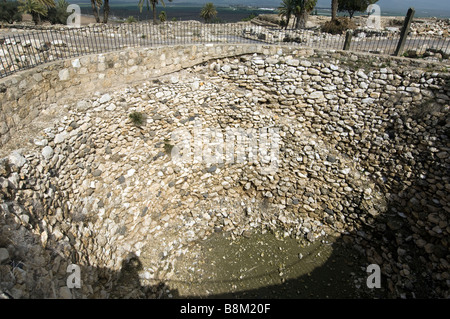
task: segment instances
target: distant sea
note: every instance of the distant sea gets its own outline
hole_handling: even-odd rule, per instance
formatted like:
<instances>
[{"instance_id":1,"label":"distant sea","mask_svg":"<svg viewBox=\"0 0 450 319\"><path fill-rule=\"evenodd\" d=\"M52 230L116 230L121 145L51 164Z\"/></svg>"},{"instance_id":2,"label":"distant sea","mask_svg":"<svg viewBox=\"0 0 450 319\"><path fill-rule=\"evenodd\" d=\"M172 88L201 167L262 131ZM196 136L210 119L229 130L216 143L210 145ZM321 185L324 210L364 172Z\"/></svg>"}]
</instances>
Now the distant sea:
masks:
<instances>
[{"instance_id":1,"label":"distant sea","mask_svg":"<svg viewBox=\"0 0 450 319\"><path fill-rule=\"evenodd\" d=\"M272 14L277 13L276 8L261 8L241 6L232 7L216 6L216 10L218 11L217 18L220 22L237 22L252 15L267 14ZM110 17L111 21L123 19L131 16L140 21L152 19L153 13L144 6L142 12L140 12L136 0L136 4L123 3L116 4L110 3ZM189 6L166 4L166 8L160 5L157 6L157 17L161 11L165 11L169 21L175 18L182 21L189 20L195 20L202 21L199 15L202 7L193 5ZM428 10L416 10L415 17L427 17L450 18L450 11L446 12L441 10L436 10L430 9ZM405 16L408 8L405 7L404 12L398 11L392 11L382 10L381 16ZM311 13L323 16L331 16L331 8L317 8ZM82 14L92 15L91 4L80 4ZM339 15L343 15L341 12Z\"/></svg>"},{"instance_id":2,"label":"distant sea","mask_svg":"<svg viewBox=\"0 0 450 319\"><path fill-rule=\"evenodd\" d=\"M272 13L276 13L275 8L260 8L238 7L225 7L215 6L218 13L216 17L220 22L237 22L254 14L254 15ZM179 21L194 20L203 21L199 14L203 6L188 6L172 5L166 4L166 7L161 6L157 6L157 17L161 11L166 11L167 20L169 21L175 18ZM153 18L153 12L144 6L141 13L136 3L135 5L126 4L110 4L110 18L122 19L131 16L140 21L145 20L149 20ZM92 15L92 10L90 5L80 4L82 14Z\"/></svg>"}]
</instances>

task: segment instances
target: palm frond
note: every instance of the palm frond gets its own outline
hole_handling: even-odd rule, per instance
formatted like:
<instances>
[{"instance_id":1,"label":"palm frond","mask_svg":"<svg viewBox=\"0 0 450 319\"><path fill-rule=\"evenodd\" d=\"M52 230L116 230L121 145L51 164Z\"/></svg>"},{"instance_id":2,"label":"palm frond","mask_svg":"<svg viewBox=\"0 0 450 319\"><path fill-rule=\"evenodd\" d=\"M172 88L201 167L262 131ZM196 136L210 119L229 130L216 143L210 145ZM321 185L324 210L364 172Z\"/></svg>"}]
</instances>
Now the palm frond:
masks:
<instances>
[{"instance_id":1,"label":"palm frond","mask_svg":"<svg viewBox=\"0 0 450 319\"><path fill-rule=\"evenodd\" d=\"M138 6L140 10L141 13L142 11L142 9L145 3L147 4L147 9L150 10L150 4L152 7L157 5L159 2L160 1L163 6L165 7L165 3L164 0L143 0L139 0ZM174 0L169 0L167 1L171 2Z\"/></svg>"},{"instance_id":2,"label":"palm frond","mask_svg":"<svg viewBox=\"0 0 450 319\"><path fill-rule=\"evenodd\" d=\"M20 12L25 13L34 14L32 13L39 14L45 16L47 15L48 10L47 6L43 5L39 2L36 0L19 0L19 4L18 9Z\"/></svg>"},{"instance_id":3,"label":"palm frond","mask_svg":"<svg viewBox=\"0 0 450 319\"><path fill-rule=\"evenodd\" d=\"M55 7L56 5L54 0L34 0L38 3L43 6L50 7Z\"/></svg>"}]
</instances>

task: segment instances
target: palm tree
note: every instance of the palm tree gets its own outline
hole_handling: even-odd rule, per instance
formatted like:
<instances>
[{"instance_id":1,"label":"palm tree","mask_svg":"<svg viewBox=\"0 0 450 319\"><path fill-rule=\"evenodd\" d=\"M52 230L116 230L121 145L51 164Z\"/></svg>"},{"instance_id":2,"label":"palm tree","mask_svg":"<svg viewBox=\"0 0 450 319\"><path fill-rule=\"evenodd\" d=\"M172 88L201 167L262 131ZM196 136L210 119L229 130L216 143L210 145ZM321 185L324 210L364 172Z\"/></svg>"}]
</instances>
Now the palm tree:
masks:
<instances>
[{"instance_id":1,"label":"palm tree","mask_svg":"<svg viewBox=\"0 0 450 319\"><path fill-rule=\"evenodd\" d=\"M304 28L306 25L307 20L310 13L314 8L317 2L317 0L295 0L294 14L296 18L296 22L295 27L297 29Z\"/></svg>"},{"instance_id":2,"label":"palm tree","mask_svg":"<svg viewBox=\"0 0 450 319\"><path fill-rule=\"evenodd\" d=\"M109 0L91 0L91 5L94 16L96 23L100 23L101 22L100 15L100 9L103 5L103 23L107 23L108 21L110 9L109 2Z\"/></svg>"},{"instance_id":3,"label":"palm tree","mask_svg":"<svg viewBox=\"0 0 450 319\"><path fill-rule=\"evenodd\" d=\"M97 23L100 23L99 11L101 6L102 6L102 0L91 0L91 4L94 16Z\"/></svg>"},{"instance_id":4,"label":"palm tree","mask_svg":"<svg viewBox=\"0 0 450 319\"><path fill-rule=\"evenodd\" d=\"M338 0L332 0L331 5L332 16L332 20L336 20L337 16L338 6Z\"/></svg>"},{"instance_id":5,"label":"palm tree","mask_svg":"<svg viewBox=\"0 0 450 319\"><path fill-rule=\"evenodd\" d=\"M286 22L285 29L287 29L288 28L291 16L293 14L295 7L295 0L282 0L281 6L278 8L279 14L280 16L285 17L286 17Z\"/></svg>"},{"instance_id":6,"label":"palm tree","mask_svg":"<svg viewBox=\"0 0 450 319\"><path fill-rule=\"evenodd\" d=\"M200 13L200 16L206 21L204 22L209 22L214 18L216 17L217 13L217 11L213 3L210 2L205 4Z\"/></svg>"},{"instance_id":7,"label":"palm tree","mask_svg":"<svg viewBox=\"0 0 450 319\"><path fill-rule=\"evenodd\" d=\"M149 10L150 5L151 5L153 13L153 23L156 24L157 24L157 17L156 10L156 6L159 2L159 0L139 0L139 4L138 5L140 9L140 12L142 12L142 9L145 2L147 3L147 7ZM164 0L160 0L162 5L165 7L165 5ZM169 2L172 2L172 0L169 0Z\"/></svg>"},{"instance_id":8,"label":"palm tree","mask_svg":"<svg viewBox=\"0 0 450 319\"><path fill-rule=\"evenodd\" d=\"M104 4L103 11L104 14L103 19L103 23L107 23L109 15L110 8L109 5L109 0L104 0Z\"/></svg>"},{"instance_id":9,"label":"palm tree","mask_svg":"<svg viewBox=\"0 0 450 319\"><path fill-rule=\"evenodd\" d=\"M44 6L49 7L54 7L56 6L54 0L36 0L34 1Z\"/></svg>"},{"instance_id":10,"label":"palm tree","mask_svg":"<svg viewBox=\"0 0 450 319\"><path fill-rule=\"evenodd\" d=\"M48 11L48 7L54 7L55 5L54 1L52 0L19 0L19 4L18 9L20 12L30 14L33 16L33 20L36 24L40 23L40 16L46 16Z\"/></svg>"},{"instance_id":11,"label":"palm tree","mask_svg":"<svg viewBox=\"0 0 450 319\"><path fill-rule=\"evenodd\" d=\"M338 6L338 10L339 12L346 11L349 13L349 18L352 19L353 15L354 17L355 12L365 12L367 9L369 5L374 4L379 0L339 0Z\"/></svg>"}]
</instances>

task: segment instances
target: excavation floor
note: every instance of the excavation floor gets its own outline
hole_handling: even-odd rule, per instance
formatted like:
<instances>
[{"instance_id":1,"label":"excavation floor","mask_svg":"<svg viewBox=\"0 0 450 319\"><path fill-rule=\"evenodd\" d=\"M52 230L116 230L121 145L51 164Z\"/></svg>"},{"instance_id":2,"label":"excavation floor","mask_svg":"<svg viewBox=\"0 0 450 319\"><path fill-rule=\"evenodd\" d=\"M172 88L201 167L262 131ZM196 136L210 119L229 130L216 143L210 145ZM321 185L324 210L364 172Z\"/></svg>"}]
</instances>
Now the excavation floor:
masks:
<instances>
[{"instance_id":1,"label":"excavation floor","mask_svg":"<svg viewBox=\"0 0 450 319\"><path fill-rule=\"evenodd\" d=\"M368 274L366 270L368 265L363 256L355 250L342 242L341 239L331 237L311 243L290 238L279 239L271 232L255 233L247 237L241 237L233 240L220 233L213 234L209 239L199 243L198 249L191 254L187 254L177 263L178 267L168 284L174 297L187 298L191 297L198 298L365 298L382 297L383 289L369 289L366 284Z\"/></svg>"}]
</instances>

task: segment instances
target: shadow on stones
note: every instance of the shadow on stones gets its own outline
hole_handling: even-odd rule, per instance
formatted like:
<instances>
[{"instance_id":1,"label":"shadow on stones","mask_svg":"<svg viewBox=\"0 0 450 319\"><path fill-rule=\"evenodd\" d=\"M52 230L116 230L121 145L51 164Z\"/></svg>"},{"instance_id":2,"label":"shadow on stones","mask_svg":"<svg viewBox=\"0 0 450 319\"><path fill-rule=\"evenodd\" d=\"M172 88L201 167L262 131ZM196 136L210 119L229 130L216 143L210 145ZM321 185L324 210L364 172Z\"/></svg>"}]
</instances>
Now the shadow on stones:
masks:
<instances>
[{"instance_id":1,"label":"shadow on stones","mask_svg":"<svg viewBox=\"0 0 450 319\"><path fill-rule=\"evenodd\" d=\"M389 176L389 185L377 185L391 194L386 213L379 215L372 225L361 226L354 231L339 238L333 245L333 252L325 263L308 274L279 284L256 289L201 297L197 296L180 296L178 292L170 289L172 282L161 279L159 283L149 286L142 285L139 276L142 264L138 257L132 253L124 260L120 271L88 266L81 266L82 284L91 286L93 290L82 293L77 289L71 289L68 294L64 281L69 275L65 270L68 264L77 263L76 259L70 260L57 260L58 256L53 251L42 249L42 257L52 261L39 267L44 273L53 268L59 275L59 280L48 282L38 280L28 287L32 293L29 298L80 298L87 295L88 298L115 298L119 299L132 298L168 298L169 292L172 298L336 298L386 298L397 297L404 293L406 297L428 298L437 296L436 289L442 293L443 286L439 287L434 277L436 268L431 264L438 262L440 257L449 261L446 239L436 235L430 235L426 229L419 229L416 224L418 220L426 220L429 214L439 212L443 207L430 196L430 184L421 177L423 173L420 168L413 170L409 180L401 179L393 166L385 172ZM6 218L15 218L12 214L8 217L4 209L0 207L2 215L2 227L0 247L7 247L12 244L17 254L11 256L2 264L2 285L0 289L6 297L18 297L16 285L25 285L26 279L18 280L19 269L27 271L28 262L21 254L20 244L8 242L8 232L17 230L22 226L18 224L7 230L7 225L15 225ZM448 170L448 163L436 159L436 155L425 147L414 159L428 165L427 171L440 171L444 167ZM382 271L380 289L370 289L366 287L367 266L373 263L380 264ZM416 245L415 240L418 235L432 245L428 252ZM29 243L43 247L38 237L30 232L24 235L32 239ZM413 199L418 192L424 192L424 203L416 203ZM8 268L15 281L15 285L6 284L8 277ZM42 273L38 272L28 274L36 278ZM411 275L405 274L404 269L408 269ZM399 132L394 126L394 135Z\"/></svg>"},{"instance_id":2,"label":"shadow on stones","mask_svg":"<svg viewBox=\"0 0 450 319\"><path fill-rule=\"evenodd\" d=\"M134 253L130 253L123 261L119 271L112 270L108 268L85 265L80 262L77 251L72 247L64 253L55 247L49 248L49 243L43 243L40 237L19 223L15 222L16 215L8 211L7 204L3 203L0 206L0 273L0 299L79 299L83 298L96 299L157 299L167 297L168 288L161 280L153 285L144 286L140 285L139 271L143 269L139 259ZM69 288L67 286L73 273L67 270L67 265L74 264L80 267L81 288ZM176 291L171 291L172 296L176 298L178 295Z\"/></svg>"},{"instance_id":3,"label":"shadow on stones","mask_svg":"<svg viewBox=\"0 0 450 319\"><path fill-rule=\"evenodd\" d=\"M43 258L51 261L39 267L34 265L30 268L32 261L24 259L19 244L15 246L16 254L11 255L3 265L2 282L0 288L0 294L7 298L71 298L75 299L84 298L105 299L160 299L177 298L189 299L210 298L216 299L227 298L231 299L238 298L258 299L263 298L279 299L302 298L332 298L336 299L349 298L386 298L386 281L382 275L382 289L367 289L365 280L368 275L365 270L368 264L361 252L356 248L350 234L341 238L333 244L333 252L324 264L306 275L273 285L251 290L205 296L187 295L181 295L170 287L177 282L162 279L154 285L142 285L139 273L143 268L141 261L134 253L130 253L124 260L119 271L114 271L108 268L85 265L80 265L81 273L81 288L66 288L67 280L72 273L65 272L69 264L77 264L76 255L70 260L60 258L47 249L43 249L40 253ZM30 296L18 296L17 285L26 285L30 292ZM48 281L38 277L55 269L54 280ZM7 285L5 281L9 279L4 272L6 268L10 269L15 284ZM42 248L42 244L36 235L28 234L32 238L35 245ZM27 283L27 278L21 279L17 276L24 270L32 281ZM6 241L2 239L0 246L7 246ZM5 239L3 231L0 238ZM287 267L295 267L298 265L294 264ZM215 280L214 285L221 284ZM185 282L185 285L194 284Z\"/></svg>"}]
</instances>

